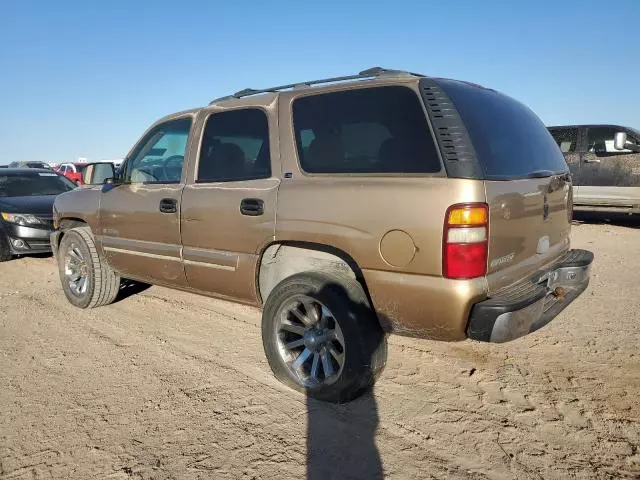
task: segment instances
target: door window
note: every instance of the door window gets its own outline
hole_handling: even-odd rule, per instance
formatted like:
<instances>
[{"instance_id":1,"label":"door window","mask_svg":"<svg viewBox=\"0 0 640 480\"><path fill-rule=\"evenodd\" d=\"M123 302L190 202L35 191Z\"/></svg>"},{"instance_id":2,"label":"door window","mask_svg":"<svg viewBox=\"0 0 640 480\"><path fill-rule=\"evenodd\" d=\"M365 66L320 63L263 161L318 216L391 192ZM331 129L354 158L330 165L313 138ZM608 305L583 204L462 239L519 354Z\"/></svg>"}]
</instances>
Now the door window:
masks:
<instances>
[{"instance_id":1,"label":"door window","mask_svg":"<svg viewBox=\"0 0 640 480\"><path fill-rule=\"evenodd\" d=\"M179 183L181 179L183 163L192 121L190 117L167 122L156 127L146 136L137 148L127 165L124 179L125 183Z\"/></svg>"},{"instance_id":2,"label":"door window","mask_svg":"<svg viewBox=\"0 0 640 480\"><path fill-rule=\"evenodd\" d=\"M622 130L614 127L593 127L588 129L587 134L587 151L599 157L604 157L632 153L632 151L627 149L621 150L616 150L614 146L614 134ZM632 141L632 138L628 136L628 140Z\"/></svg>"},{"instance_id":3,"label":"door window","mask_svg":"<svg viewBox=\"0 0 640 480\"><path fill-rule=\"evenodd\" d=\"M619 127L592 127L587 129L587 153L584 158L581 170L581 179L582 185L595 186L608 186L627 187L640 185L639 155L628 149L616 150L614 146L615 133L624 130ZM627 132L627 141L634 143L638 141Z\"/></svg>"},{"instance_id":4,"label":"door window","mask_svg":"<svg viewBox=\"0 0 640 480\"><path fill-rule=\"evenodd\" d=\"M224 112L212 114L207 120L203 135L198 165L196 183L237 181L267 178L271 176L268 123L266 113L260 109L252 108Z\"/></svg>"},{"instance_id":5,"label":"door window","mask_svg":"<svg viewBox=\"0 0 640 480\"><path fill-rule=\"evenodd\" d=\"M576 151L578 138L578 128L562 128L560 129L551 129L550 132L561 150L563 154L572 153Z\"/></svg>"}]
</instances>

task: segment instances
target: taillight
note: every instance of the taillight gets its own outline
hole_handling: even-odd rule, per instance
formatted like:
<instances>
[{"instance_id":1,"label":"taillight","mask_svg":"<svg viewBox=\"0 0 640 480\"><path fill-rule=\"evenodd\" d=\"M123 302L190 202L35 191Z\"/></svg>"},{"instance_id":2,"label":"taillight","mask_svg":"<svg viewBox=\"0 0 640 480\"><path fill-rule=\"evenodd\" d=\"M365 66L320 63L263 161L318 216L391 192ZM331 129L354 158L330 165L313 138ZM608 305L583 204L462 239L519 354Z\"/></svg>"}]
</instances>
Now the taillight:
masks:
<instances>
[{"instance_id":1,"label":"taillight","mask_svg":"<svg viewBox=\"0 0 640 480\"><path fill-rule=\"evenodd\" d=\"M460 204L449 207L446 213L443 235L443 274L446 278L457 279L468 279L486 275L487 265L488 235L488 224L489 214L487 204Z\"/></svg>"}]
</instances>

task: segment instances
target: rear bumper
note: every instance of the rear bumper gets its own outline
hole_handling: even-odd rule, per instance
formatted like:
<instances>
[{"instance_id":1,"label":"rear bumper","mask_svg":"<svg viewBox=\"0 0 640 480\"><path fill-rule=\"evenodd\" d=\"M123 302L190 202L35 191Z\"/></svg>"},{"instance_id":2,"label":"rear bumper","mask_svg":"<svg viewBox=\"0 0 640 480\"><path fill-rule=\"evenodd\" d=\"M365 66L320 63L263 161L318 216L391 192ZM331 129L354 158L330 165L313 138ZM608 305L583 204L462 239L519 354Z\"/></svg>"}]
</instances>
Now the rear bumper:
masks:
<instances>
[{"instance_id":1,"label":"rear bumper","mask_svg":"<svg viewBox=\"0 0 640 480\"><path fill-rule=\"evenodd\" d=\"M589 282L590 268L593 261L593 253L585 250L571 250L550 267L526 280L511 286L489 299L475 304L472 309L467 330L468 338L481 341L502 343L524 336L546 325L554 318L587 288Z\"/></svg>"}]
</instances>

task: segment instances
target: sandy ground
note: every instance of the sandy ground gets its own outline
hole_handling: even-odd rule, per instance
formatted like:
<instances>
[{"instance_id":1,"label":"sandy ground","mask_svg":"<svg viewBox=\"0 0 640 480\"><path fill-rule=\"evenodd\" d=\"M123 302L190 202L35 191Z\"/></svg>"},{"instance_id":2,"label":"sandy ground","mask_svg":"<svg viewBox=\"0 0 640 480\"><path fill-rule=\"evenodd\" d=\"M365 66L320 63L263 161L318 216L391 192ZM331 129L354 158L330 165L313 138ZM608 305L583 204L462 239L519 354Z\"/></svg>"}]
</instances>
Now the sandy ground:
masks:
<instances>
[{"instance_id":1,"label":"sandy ground","mask_svg":"<svg viewBox=\"0 0 640 480\"><path fill-rule=\"evenodd\" d=\"M53 258L27 258L0 265L0 479L95 478L193 479L374 478L410 479L425 478L640 478L640 228L586 223L573 228L573 246L591 249L597 254L592 282L586 293L550 325L532 335L503 346L466 342L450 344L391 337L388 366L372 394L345 406L319 404L285 388L272 377L262 353L258 311L236 305L154 287L97 310L81 311L65 302Z\"/></svg>"}]
</instances>

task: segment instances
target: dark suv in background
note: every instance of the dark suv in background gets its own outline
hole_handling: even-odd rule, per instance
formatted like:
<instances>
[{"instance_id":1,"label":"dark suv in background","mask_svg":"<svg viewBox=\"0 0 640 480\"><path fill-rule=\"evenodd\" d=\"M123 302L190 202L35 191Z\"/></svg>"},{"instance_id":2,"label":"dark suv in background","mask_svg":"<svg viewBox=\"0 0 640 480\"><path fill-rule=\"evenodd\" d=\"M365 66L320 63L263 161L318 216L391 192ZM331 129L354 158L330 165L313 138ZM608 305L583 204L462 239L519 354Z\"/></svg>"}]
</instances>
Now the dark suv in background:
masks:
<instances>
[{"instance_id":1,"label":"dark suv in background","mask_svg":"<svg viewBox=\"0 0 640 480\"><path fill-rule=\"evenodd\" d=\"M570 125L547 127L564 154L572 174L574 189L574 210L609 211L619 211L633 213L640 213L640 131L631 128L615 125Z\"/></svg>"}]
</instances>

